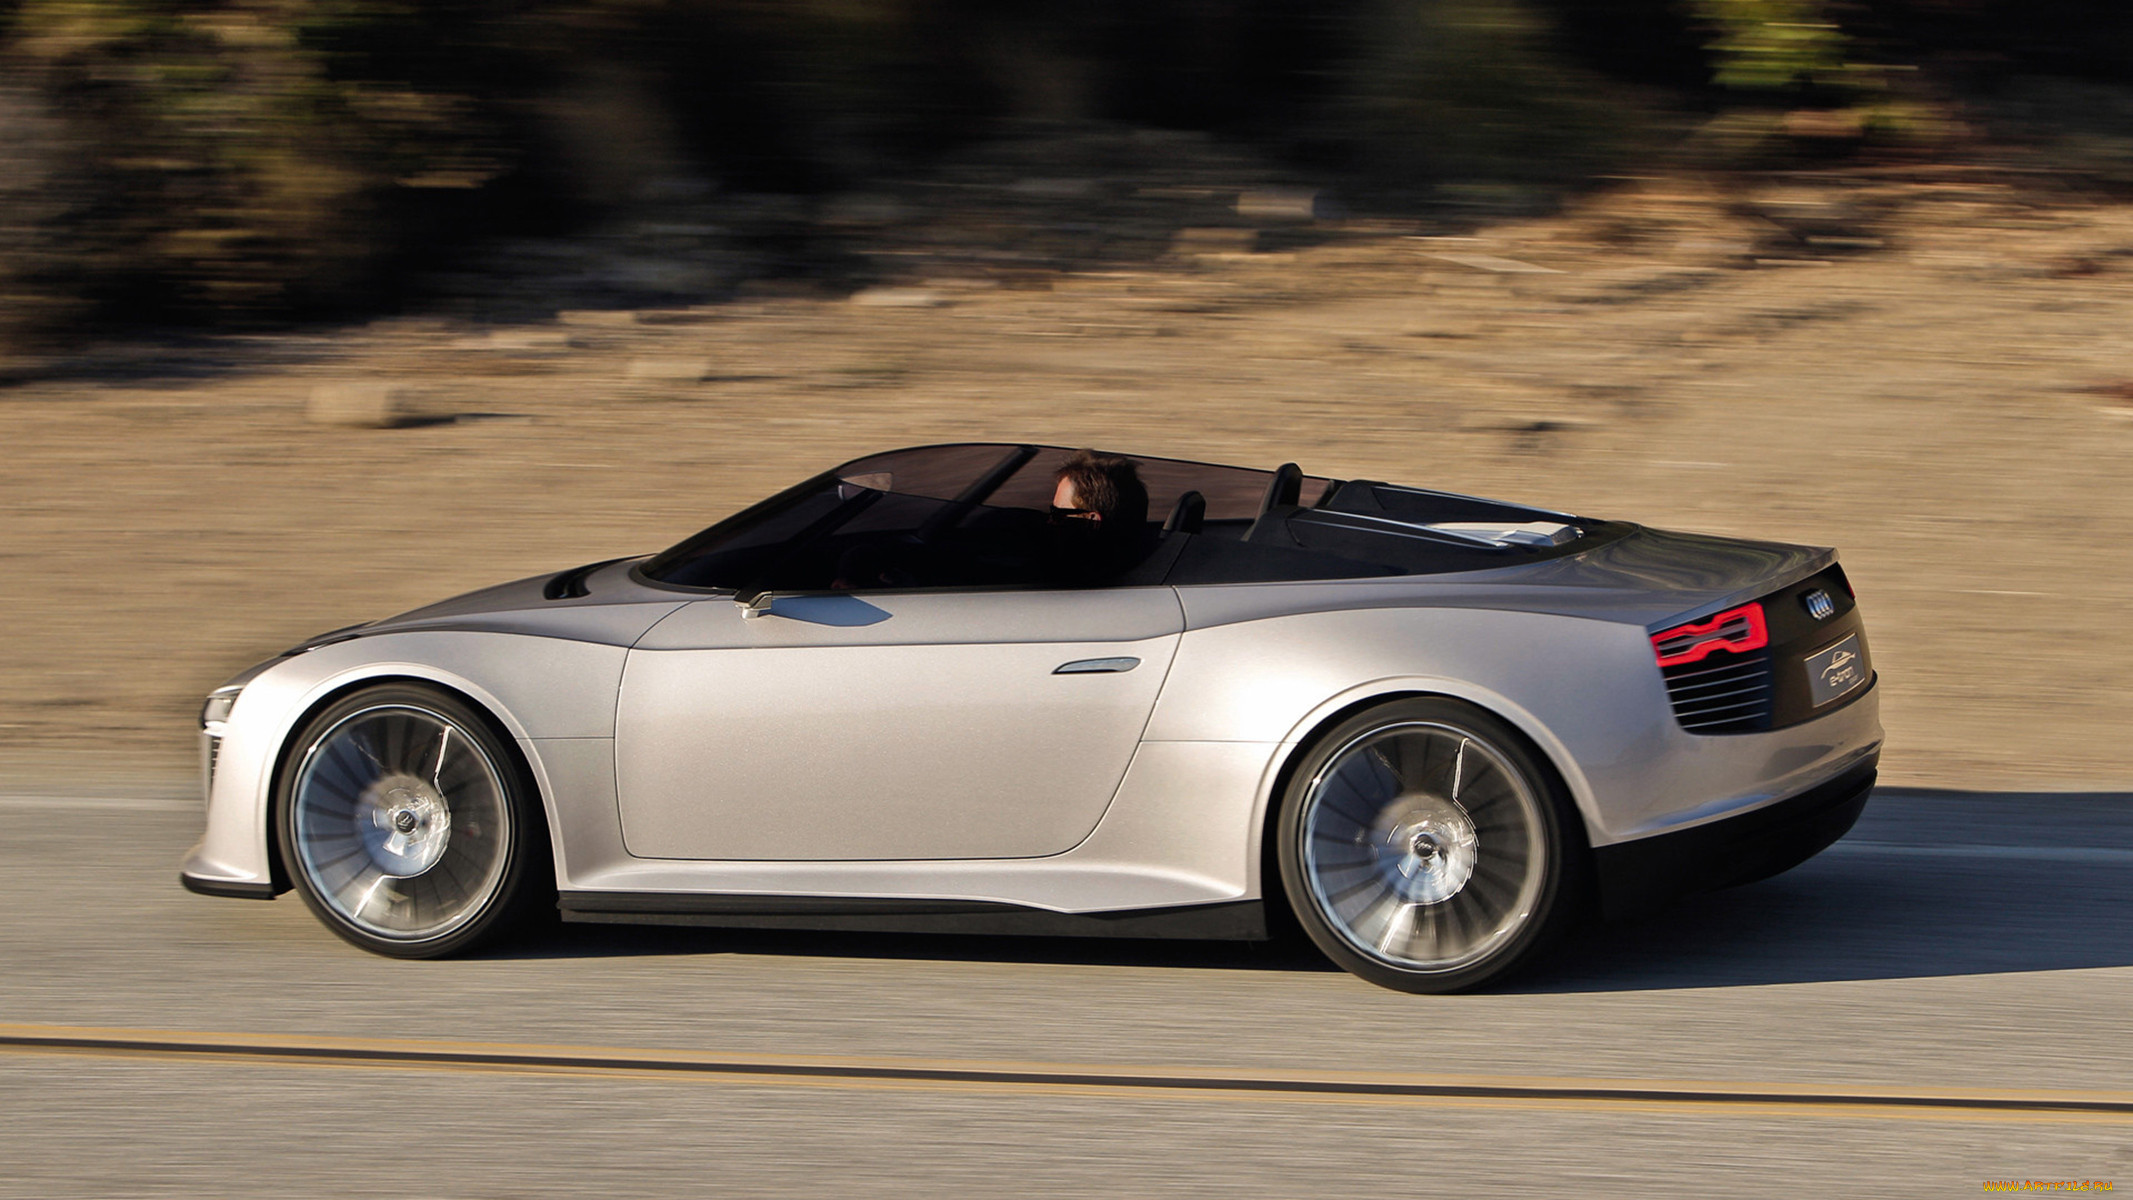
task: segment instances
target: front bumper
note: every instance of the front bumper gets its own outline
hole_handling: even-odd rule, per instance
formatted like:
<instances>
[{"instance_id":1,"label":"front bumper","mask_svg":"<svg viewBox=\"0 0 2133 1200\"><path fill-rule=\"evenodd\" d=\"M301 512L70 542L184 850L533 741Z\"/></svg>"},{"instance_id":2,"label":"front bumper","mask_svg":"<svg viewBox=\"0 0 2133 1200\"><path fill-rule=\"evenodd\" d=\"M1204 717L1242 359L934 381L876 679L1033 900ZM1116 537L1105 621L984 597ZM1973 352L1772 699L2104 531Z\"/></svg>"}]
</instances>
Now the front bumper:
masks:
<instances>
[{"instance_id":1,"label":"front bumper","mask_svg":"<svg viewBox=\"0 0 2133 1200\"><path fill-rule=\"evenodd\" d=\"M1594 859L1603 916L1613 921L1648 913L1681 896L1754 882L1796 867L1840 839L1857 821L1869 798L1877 774L1878 750L1836 777L1796 795L1736 816L1673 832L1595 848Z\"/></svg>"}]
</instances>

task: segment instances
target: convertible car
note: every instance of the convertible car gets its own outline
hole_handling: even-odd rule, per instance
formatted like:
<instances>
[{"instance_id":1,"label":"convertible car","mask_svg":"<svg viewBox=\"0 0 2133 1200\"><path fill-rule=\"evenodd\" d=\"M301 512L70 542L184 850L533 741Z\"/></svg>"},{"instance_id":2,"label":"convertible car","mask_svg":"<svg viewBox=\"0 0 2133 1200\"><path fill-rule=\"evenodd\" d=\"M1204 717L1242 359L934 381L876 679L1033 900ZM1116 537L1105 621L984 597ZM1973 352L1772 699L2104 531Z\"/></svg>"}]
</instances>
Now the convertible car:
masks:
<instances>
[{"instance_id":1,"label":"convertible car","mask_svg":"<svg viewBox=\"0 0 2133 1200\"><path fill-rule=\"evenodd\" d=\"M780 928L1257 939L1297 924L1335 962L1373 983L1423 993L1475 986L1531 961L1586 915L1618 916L1789 869L1844 835L1868 801L1881 742L1875 679L1852 589L1831 550L1661 530L1389 483L1134 457L1149 519L1119 523L1118 554L1064 567L1054 491L1069 451L1032 445L958 444L886 452L830 469L657 554L575 567L316 637L216 688L201 714L207 829L181 869L193 892L268 899L292 888L332 932L376 953L420 958L473 949L531 918Z\"/></svg>"}]
</instances>

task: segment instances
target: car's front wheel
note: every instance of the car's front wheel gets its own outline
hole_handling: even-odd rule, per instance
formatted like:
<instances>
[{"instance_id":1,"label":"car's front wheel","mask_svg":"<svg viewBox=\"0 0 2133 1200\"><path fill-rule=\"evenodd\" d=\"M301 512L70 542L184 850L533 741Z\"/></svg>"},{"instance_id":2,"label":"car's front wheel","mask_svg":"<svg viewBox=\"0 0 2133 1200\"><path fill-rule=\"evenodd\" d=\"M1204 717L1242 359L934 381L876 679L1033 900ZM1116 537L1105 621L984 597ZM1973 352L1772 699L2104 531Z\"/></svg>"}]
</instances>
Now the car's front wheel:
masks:
<instances>
[{"instance_id":1,"label":"car's front wheel","mask_svg":"<svg viewBox=\"0 0 2133 1200\"><path fill-rule=\"evenodd\" d=\"M1472 705L1443 698L1413 698L1386 703L1347 720L1319 740L1291 775L1276 828L1279 868L1288 899L1306 933L1336 963L1371 982L1410 992L1449 992L1489 982L1526 963L1550 944L1575 914L1583 864L1576 814L1554 772L1507 723Z\"/></svg>"},{"instance_id":2,"label":"car's front wheel","mask_svg":"<svg viewBox=\"0 0 2133 1200\"><path fill-rule=\"evenodd\" d=\"M547 866L535 856L546 844L543 819L521 762L478 709L443 691L412 685L383 685L350 694L322 711L299 730L276 790L276 825L282 860L306 905L334 932L362 948L397 957L435 957L471 949L518 925L541 888L533 877Z\"/></svg>"}]
</instances>

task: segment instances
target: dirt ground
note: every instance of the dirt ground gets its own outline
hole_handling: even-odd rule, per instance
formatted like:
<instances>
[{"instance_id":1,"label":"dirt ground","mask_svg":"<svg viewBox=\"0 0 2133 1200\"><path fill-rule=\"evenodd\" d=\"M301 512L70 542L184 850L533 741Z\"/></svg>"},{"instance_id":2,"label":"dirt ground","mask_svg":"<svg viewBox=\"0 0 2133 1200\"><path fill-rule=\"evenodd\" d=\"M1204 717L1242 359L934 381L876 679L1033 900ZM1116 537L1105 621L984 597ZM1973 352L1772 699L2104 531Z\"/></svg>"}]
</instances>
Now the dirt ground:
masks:
<instances>
[{"instance_id":1,"label":"dirt ground","mask_svg":"<svg viewBox=\"0 0 2133 1200\"><path fill-rule=\"evenodd\" d=\"M192 763L198 697L231 673L307 635L509 578L665 545L775 488L865 450L951 439L1030 440L1390 479L1659 525L1837 546L1860 592L1882 679L1888 781L1960 788L2123 789L2133 783L2133 256L2133 207L2029 201L2005 183L1946 179L1832 186L1773 183L1745 199L1676 180L1629 185L1560 216L1498 224L1459 239L1391 223L1314 224L1306 238L1240 229L1180 235L1169 257L1123 270L1006 278L913 269L909 288L646 310L581 311L511 326L436 317L104 354L0 386L0 681L0 777L15 791L144 777L181 782ZM397 428L342 428L306 420L314 388L354 381L391 385L420 418Z\"/></svg>"}]
</instances>

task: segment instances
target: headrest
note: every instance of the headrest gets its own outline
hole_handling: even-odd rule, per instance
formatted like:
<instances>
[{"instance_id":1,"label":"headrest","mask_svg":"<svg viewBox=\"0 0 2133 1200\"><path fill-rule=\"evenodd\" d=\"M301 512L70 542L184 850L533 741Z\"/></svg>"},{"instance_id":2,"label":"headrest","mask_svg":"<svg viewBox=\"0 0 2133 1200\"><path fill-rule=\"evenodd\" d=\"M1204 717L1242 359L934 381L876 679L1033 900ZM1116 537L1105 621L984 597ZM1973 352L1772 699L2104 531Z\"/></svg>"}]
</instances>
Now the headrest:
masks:
<instances>
[{"instance_id":1,"label":"headrest","mask_svg":"<svg viewBox=\"0 0 2133 1200\"><path fill-rule=\"evenodd\" d=\"M1164 532L1197 533L1202 529L1206 508L1205 497L1198 490L1188 490L1179 496L1162 527Z\"/></svg>"},{"instance_id":2,"label":"headrest","mask_svg":"<svg viewBox=\"0 0 2133 1200\"><path fill-rule=\"evenodd\" d=\"M1277 468L1269 484L1260 508L1260 516L1278 507L1296 505L1299 501L1303 474L1297 463L1289 462Z\"/></svg>"}]
</instances>

